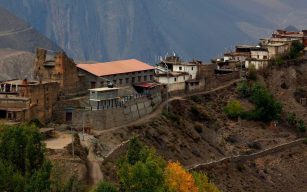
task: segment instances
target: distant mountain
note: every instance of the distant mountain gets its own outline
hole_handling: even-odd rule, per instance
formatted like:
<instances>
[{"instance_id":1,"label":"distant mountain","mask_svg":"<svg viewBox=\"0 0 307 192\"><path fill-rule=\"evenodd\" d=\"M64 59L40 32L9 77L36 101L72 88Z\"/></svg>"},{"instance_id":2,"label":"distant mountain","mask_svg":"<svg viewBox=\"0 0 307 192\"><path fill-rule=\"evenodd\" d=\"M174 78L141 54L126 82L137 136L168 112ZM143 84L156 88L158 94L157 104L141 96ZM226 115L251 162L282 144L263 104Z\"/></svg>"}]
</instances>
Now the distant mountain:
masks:
<instances>
[{"instance_id":1,"label":"distant mountain","mask_svg":"<svg viewBox=\"0 0 307 192\"><path fill-rule=\"evenodd\" d=\"M30 25L23 20L15 16L5 9L0 7L0 48L6 48L25 51L34 52L37 47L43 47L47 49L60 50L58 46L46 37L37 31Z\"/></svg>"},{"instance_id":2,"label":"distant mountain","mask_svg":"<svg viewBox=\"0 0 307 192\"><path fill-rule=\"evenodd\" d=\"M257 39L263 36L268 36L276 28L284 28L289 25L293 25L299 28L307 27L307 3L303 0L295 0L289 1L283 0L192 0L65 0L0 0L0 4L24 19L63 48L69 55L77 60L93 60L104 61L118 59L135 58L153 63L158 56L174 52L186 58L195 58L207 60L222 53L238 43L256 43Z\"/></svg>"},{"instance_id":3,"label":"distant mountain","mask_svg":"<svg viewBox=\"0 0 307 192\"><path fill-rule=\"evenodd\" d=\"M42 47L47 49L56 50L61 50L58 46L46 37L37 31L30 25L23 20L15 16L5 9L0 7L0 72L0 81L11 79L17 79L30 78L32 77L35 55L34 55L36 47Z\"/></svg>"}]
</instances>

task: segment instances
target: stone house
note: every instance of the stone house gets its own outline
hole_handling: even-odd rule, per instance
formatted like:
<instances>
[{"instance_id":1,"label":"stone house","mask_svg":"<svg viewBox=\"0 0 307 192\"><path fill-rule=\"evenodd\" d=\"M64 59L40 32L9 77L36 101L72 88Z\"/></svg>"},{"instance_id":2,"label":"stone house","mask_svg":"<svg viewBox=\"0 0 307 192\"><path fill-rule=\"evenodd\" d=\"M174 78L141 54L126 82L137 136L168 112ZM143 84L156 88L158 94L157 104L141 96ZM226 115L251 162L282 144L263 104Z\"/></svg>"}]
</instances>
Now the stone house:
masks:
<instances>
[{"instance_id":1,"label":"stone house","mask_svg":"<svg viewBox=\"0 0 307 192\"><path fill-rule=\"evenodd\" d=\"M255 47L251 49L251 58L247 59L245 62L245 68L251 68L249 67L254 66L256 70L262 69L267 67L268 66L269 58L269 53L268 49L261 47Z\"/></svg>"},{"instance_id":2,"label":"stone house","mask_svg":"<svg viewBox=\"0 0 307 192\"><path fill-rule=\"evenodd\" d=\"M102 87L106 87L110 83L117 87L132 86L133 84L145 82L152 82L154 79L154 67L142 62L135 59L131 59L127 60L123 60L103 63L85 64L78 64L77 66L80 74L83 78L84 85L88 89L92 89Z\"/></svg>"},{"instance_id":3,"label":"stone house","mask_svg":"<svg viewBox=\"0 0 307 192\"><path fill-rule=\"evenodd\" d=\"M201 65L201 62L199 61L185 62L181 60L178 56L168 56L157 65L156 70L155 81L164 85L165 89L167 87L168 91L170 92L181 91L185 91L190 83L191 82L193 86L195 85L199 85L199 65ZM193 82L189 81L193 79Z\"/></svg>"},{"instance_id":4,"label":"stone house","mask_svg":"<svg viewBox=\"0 0 307 192\"><path fill-rule=\"evenodd\" d=\"M290 45L286 43L270 43L262 46L266 48L267 48L269 55L269 59L272 59L285 54L289 52L290 48Z\"/></svg>"},{"instance_id":5,"label":"stone house","mask_svg":"<svg viewBox=\"0 0 307 192\"><path fill-rule=\"evenodd\" d=\"M52 120L53 107L57 101L59 94L60 86L57 82L53 81L48 82L46 81L30 81L26 80L13 80L0 83L0 119L8 120L16 122L28 122L36 119L43 123L48 122Z\"/></svg>"},{"instance_id":6,"label":"stone house","mask_svg":"<svg viewBox=\"0 0 307 192\"><path fill-rule=\"evenodd\" d=\"M71 95L72 96L76 95L81 94L82 91L87 93L87 91L82 84L82 81L80 80L75 62L67 56L65 52L54 52L39 48L36 51L36 55L34 72L34 76L37 81L42 81L40 80L49 81L54 81L59 83L60 87L60 95L65 96Z\"/></svg>"}]
</instances>

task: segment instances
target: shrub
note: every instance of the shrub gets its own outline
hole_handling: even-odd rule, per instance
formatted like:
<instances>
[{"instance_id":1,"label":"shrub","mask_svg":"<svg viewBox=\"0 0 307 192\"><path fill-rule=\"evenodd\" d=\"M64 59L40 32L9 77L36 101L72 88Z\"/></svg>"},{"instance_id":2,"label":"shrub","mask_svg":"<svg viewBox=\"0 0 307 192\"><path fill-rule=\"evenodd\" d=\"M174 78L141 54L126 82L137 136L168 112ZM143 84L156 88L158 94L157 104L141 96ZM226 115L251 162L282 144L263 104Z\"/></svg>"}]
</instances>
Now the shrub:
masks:
<instances>
[{"instance_id":1,"label":"shrub","mask_svg":"<svg viewBox=\"0 0 307 192\"><path fill-rule=\"evenodd\" d=\"M108 182L100 182L94 192L116 192L118 191L114 185Z\"/></svg>"},{"instance_id":2,"label":"shrub","mask_svg":"<svg viewBox=\"0 0 307 192\"><path fill-rule=\"evenodd\" d=\"M180 117L177 115L171 112L163 111L162 115L166 117L166 118L170 120L176 124L180 124Z\"/></svg>"},{"instance_id":3,"label":"shrub","mask_svg":"<svg viewBox=\"0 0 307 192\"><path fill-rule=\"evenodd\" d=\"M238 84L237 89L238 92L241 97L246 98L250 96L250 89L247 82L245 81L243 81Z\"/></svg>"},{"instance_id":4,"label":"shrub","mask_svg":"<svg viewBox=\"0 0 307 192\"><path fill-rule=\"evenodd\" d=\"M289 52L289 59L295 59L299 57L300 52L304 49L304 45L301 43L297 41L296 41L294 42L293 42Z\"/></svg>"},{"instance_id":5,"label":"shrub","mask_svg":"<svg viewBox=\"0 0 307 192\"><path fill-rule=\"evenodd\" d=\"M246 116L247 117L253 120L258 120L267 122L270 121L275 120L279 120L281 115L282 109L282 104L274 99L273 95L270 94L264 87L257 83L252 86L252 93L250 99L255 105L255 109L247 113Z\"/></svg>"},{"instance_id":6,"label":"shrub","mask_svg":"<svg viewBox=\"0 0 307 192\"><path fill-rule=\"evenodd\" d=\"M293 126L297 124L297 118L295 113L290 113L289 115L288 113L287 120L288 124Z\"/></svg>"},{"instance_id":7,"label":"shrub","mask_svg":"<svg viewBox=\"0 0 307 192\"><path fill-rule=\"evenodd\" d=\"M303 120L299 120L297 123L297 127L300 132L305 133L306 131L306 126Z\"/></svg>"},{"instance_id":8,"label":"shrub","mask_svg":"<svg viewBox=\"0 0 307 192\"><path fill-rule=\"evenodd\" d=\"M257 71L254 65L251 65L248 70L248 78L249 80L256 81L257 79Z\"/></svg>"},{"instance_id":9,"label":"shrub","mask_svg":"<svg viewBox=\"0 0 307 192\"><path fill-rule=\"evenodd\" d=\"M209 180L208 176L202 173L197 172L193 172L192 174L195 180L196 186L197 184L198 190L200 192L218 192L220 191L217 187L216 185L209 181Z\"/></svg>"},{"instance_id":10,"label":"shrub","mask_svg":"<svg viewBox=\"0 0 307 192\"><path fill-rule=\"evenodd\" d=\"M243 109L240 102L236 100L231 100L224 109L224 111L229 118L236 118L240 116L242 114L243 110Z\"/></svg>"}]
</instances>

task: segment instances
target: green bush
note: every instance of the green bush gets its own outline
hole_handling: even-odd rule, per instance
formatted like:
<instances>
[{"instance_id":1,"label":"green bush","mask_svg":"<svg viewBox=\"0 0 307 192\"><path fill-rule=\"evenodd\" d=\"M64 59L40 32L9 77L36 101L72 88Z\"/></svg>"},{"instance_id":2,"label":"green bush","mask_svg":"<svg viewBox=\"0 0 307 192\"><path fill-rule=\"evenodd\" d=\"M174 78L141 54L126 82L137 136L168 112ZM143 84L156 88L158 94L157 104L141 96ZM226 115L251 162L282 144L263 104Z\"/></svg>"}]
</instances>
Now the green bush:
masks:
<instances>
[{"instance_id":1,"label":"green bush","mask_svg":"<svg viewBox=\"0 0 307 192\"><path fill-rule=\"evenodd\" d=\"M306 126L303 120L299 120L297 123L297 127L300 132L305 133L306 131Z\"/></svg>"},{"instance_id":2,"label":"green bush","mask_svg":"<svg viewBox=\"0 0 307 192\"><path fill-rule=\"evenodd\" d=\"M101 182L101 184L100 182L94 192L116 192L118 191L114 185L108 182Z\"/></svg>"},{"instance_id":3,"label":"green bush","mask_svg":"<svg viewBox=\"0 0 307 192\"><path fill-rule=\"evenodd\" d=\"M289 115L288 113L287 120L288 124L293 126L297 124L297 118L295 113L290 113Z\"/></svg>"},{"instance_id":4,"label":"green bush","mask_svg":"<svg viewBox=\"0 0 307 192\"><path fill-rule=\"evenodd\" d=\"M304 48L304 45L301 43L297 41L296 41L294 42L293 42L289 52L289 59L295 59L299 57L300 53Z\"/></svg>"},{"instance_id":5,"label":"green bush","mask_svg":"<svg viewBox=\"0 0 307 192\"><path fill-rule=\"evenodd\" d=\"M273 95L270 94L267 89L264 88L264 87L257 83L255 83L252 87L250 100L255 104L255 109L250 112L246 115L250 118L254 120L264 121L266 122L274 120L279 120L281 116L282 108L282 104L274 99Z\"/></svg>"},{"instance_id":6,"label":"green bush","mask_svg":"<svg viewBox=\"0 0 307 192\"><path fill-rule=\"evenodd\" d=\"M224 111L229 118L236 118L240 116L241 116L242 112L243 112L243 108L240 102L236 100L231 100L224 109Z\"/></svg>"},{"instance_id":7,"label":"green bush","mask_svg":"<svg viewBox=\"0 0 307 192\"><path fill-rule=\"evenodd\" d=\"M241 97L246 98L250 96L250 89L247 82L245 81L243 81L238 84L237 89L238 92Z\"/></svg>"}]
</instances>

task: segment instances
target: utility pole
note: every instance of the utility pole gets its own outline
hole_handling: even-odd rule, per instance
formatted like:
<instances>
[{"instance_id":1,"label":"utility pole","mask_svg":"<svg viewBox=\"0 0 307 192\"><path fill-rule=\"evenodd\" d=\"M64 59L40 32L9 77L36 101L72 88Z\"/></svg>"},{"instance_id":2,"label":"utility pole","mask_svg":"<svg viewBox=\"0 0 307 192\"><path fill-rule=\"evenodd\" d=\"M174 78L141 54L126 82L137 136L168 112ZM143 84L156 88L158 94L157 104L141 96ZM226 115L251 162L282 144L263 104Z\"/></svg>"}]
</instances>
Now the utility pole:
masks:
<instances>
[{"instance_id":1,"label":"utility pole","mask_svg":"<svg viewBox=\"0 0 307 192\"><path fill-rule=\"evenodd\" d=\"M70 126L71 127L72 141L72 153L74 159L74 134L73 133L72 122Z\"/></svg>"},{"instance_id":2,"label":"utility pole","mask_svg":"<svg viewBox=\"0 0 307 192\"><path fill-rule=\"evenodd\" d=\"M167 112L169 112L169 103L168 102L169 98L169 94L168 96L169 92L169 71L168 66L162 59L163 64L164 63L166 71L167 71L167 77L168 81L167 86L167 90L166 101L167 103L166 102Z\"/></svg>"},{"instance_id":3,"label":"utility pole","mask_svg":"<svg viewBox=\"0 0 307 192\"><path fill-rule=\"evenodd\" d=\"M84 115L85 109L83 109L82 114L82 126L83 132L82 137L82 141L84 141L85 130L84 129Z\"/></svg>"}]
</instances>

